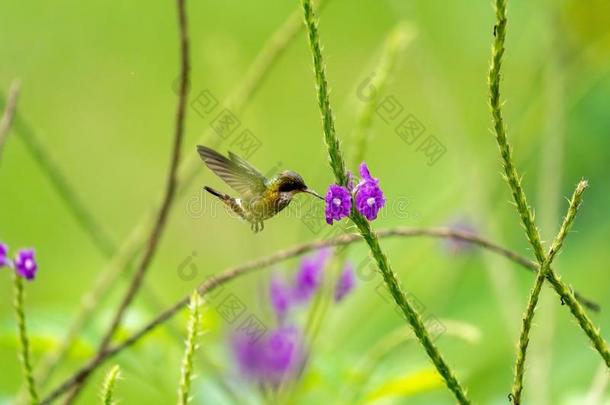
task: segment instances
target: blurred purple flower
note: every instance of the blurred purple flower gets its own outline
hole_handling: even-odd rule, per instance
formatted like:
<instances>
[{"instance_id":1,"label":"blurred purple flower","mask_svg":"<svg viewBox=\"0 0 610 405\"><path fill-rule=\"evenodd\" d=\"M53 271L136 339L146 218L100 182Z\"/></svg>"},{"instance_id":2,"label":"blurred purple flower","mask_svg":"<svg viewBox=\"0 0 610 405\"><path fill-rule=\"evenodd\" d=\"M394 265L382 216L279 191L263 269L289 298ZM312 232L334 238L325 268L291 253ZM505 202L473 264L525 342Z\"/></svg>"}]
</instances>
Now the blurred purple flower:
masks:
<instances>
[{"instance_id":1,"label":"blurred purple flower","mask_svg":"<svg viewBox=\"0 0 610 405\"><path fill-rule=\"evenodd\" d=\"M281 327L270 334L265 343L265 359L266 377L268 381L274 384L279 384L285 376L295 376L296 372L300 370L304 359L304 352L302 344L302 339L299 330L294 327Z\"/></svg>"},{"instance_id":2,"label":"blurred purple flower","mask_svg":"<svg viewBox=\"0 0 610 405\"><path fill-rule=\"evenodd\" d=\"M335 287L334 298L335 302L339 302L354 288L355 284L355 276L352 264L348 262L346 262L345 266L339 278Z\"/></svg>"},{"instance_id":3,"label":"blurred purple flower","mask_svg":"<svg viewBox=\"0 0 610 405\"><path fill-rule=\"evenodd\" d=\"M371 176L368 168L365 162L362 162L360 166L360 173L362 177L360 183L356 186L355 193L355 202L357 210L370 221L376 219L379 211L385 204L385 198L378 184L379 180Z\"/></svg>"},{"instance_id":4,"label":"blurred purple flower","mask_svg":"<svg viewBox=\"0 0 610 405\"><path fill-rule=\"evenodd\" d=\"M244 332L238 332L233 336L232 345L232 349L234 358L240 371L243 376L249 379L258 379L263 375L263 371L262 367L263 363L263 346L261 342Z\"/></svg>"},{"instance_id":5,"label":"blurred purple flower","mask_svg":"<svg viewBox=\"0 0 610 405\"><path fill-rule=\"evenodd\" d=\"M352 205L351 195L347 188L332 183L329 187L325 197L326 205L325 209L326 221L329 225L333 225L333 220L337 221L345 217L349 216Z\"/></svg>"},{"instance_id":6,"label":"blurred purple flower","mask_svg":"<svg viewBox=\"0 0 610 405\"><path fill-rule=\"evenodd\" d=\"M8 246L0 241L0 267L9 266L11 265L11 262L7 255L8 255Z\"/></svg>"},{"instance_id":7,"label":"blurred purple flower","mask_svg":"<svg viewBox=\"0 0 610 405\"><path fill-rule=\"evenodd\" d=\"M292 292L290 287L287 283L283 276L278 275L274 275L271 281L270 286L270 298L272 306L278 316L278 317L281 322L284 318L290 307L291 301L291 294Z\"/></svg>"},{"instance_id":8,"label":"blurred purple flower","mask_svg":"<svg viewBox=\"0 0 610 405\"><path fill-rule=\"evenodd\" d=\"M34 253L34 249L20 249L14 259L15 268L17 273L28 280L33 280L36 274L37 270L37 264L35 260Z\"/></svg>"},{"instance_id":9,"label":"blurred purple flower","mask_svg":"<svg viewBox=\"0 0 610 405\"><path fill-rule=\"evenodd\" d=\"M325 264L330 252L330 249L323 249L313 256L306 257L302 259L299 270L296 275L293 290L293 296L296 300L301 302L309 300L310 298L315 292L320 284Z\"/></svg>"},{"instance_id":10,"label":"blurred purple flower","mask_svg":"<svg viewBox=\"0 0 610 405\"><path fill-rule=\"evenodd\" d=\"M305 358L305 352L300 331L294 327L281 327L272 331L266 336L256 340L245 333L237 333L233 340L233 352L238 368L244 377L257 383L268 384L275 386L279 385L284 379L295 377L301 369Z\"/></svg>"}]
</instances>

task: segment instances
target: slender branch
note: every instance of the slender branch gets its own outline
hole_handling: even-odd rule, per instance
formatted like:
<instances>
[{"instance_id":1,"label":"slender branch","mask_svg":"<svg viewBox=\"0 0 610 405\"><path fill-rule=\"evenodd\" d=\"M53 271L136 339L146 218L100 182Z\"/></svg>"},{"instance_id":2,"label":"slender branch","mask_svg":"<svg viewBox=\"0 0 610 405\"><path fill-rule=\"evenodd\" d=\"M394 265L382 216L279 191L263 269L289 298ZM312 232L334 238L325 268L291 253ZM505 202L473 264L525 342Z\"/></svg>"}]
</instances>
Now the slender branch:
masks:
<instances>
[{"instance_id":1,"label":"slender branch","mask_svg":"<svg viewBox=\"0 0 610 405\"><path fill-rule=\"evenodd\" d=\"M582 202L582 196L587 186L587 182L583 180L578 184L570 201L569 208L559 231L553 242L543 266L537 275L535 283L528 300L528 304L522 320L522 327L519 339L515 364L515 372L512 392L513 404L519 404L521 400L521 395L523 387L523 379L526 355L529 342L529 336L536 306L538 301L540 292L547 273L556 255L561 248L566 237L572 225L578 210Z\"/></svg>"},{"instance_id":2,"label":"slender branch","mask_svg":"<svg viewBox=\"0 0 610 405\"><path fill-rule=\"evenodd\" d=\"M62 345L61 358L68 351L95 309L99 307L100 302L114 286L119 275L126 274L128 266L145 244L146 240L147 230L154 226L155 215L162 203L160 195L155 209L147 210L115 252L111 260L101 272L83 298L77 314L69 327L66 337ZM273 67L288 46L302 29L301 13L300 8L294 11L264 45L245 75L244 79L226 100L226 107L237 115L241 113L265 80L269 75ZM201 163L197 154L189 155L179 164L176 195L178 199L186 193L200 171ZM209 129L202 134L198 143L212 145L219 142L220 138ZM318 3L320 8L327 4L330 0L320 0Z\"/></svg>"},{"instance_id":3,"label":"slender branch","mask_svg":"<svg viewBox=\"0 0 610 405\"><path fill-rule=\"evenodd\" d=\"M177 184L177 171L180 158L180 151L183 139L189 79L189 46L185 0L176 0L178 19L180 43L180 64L181 68L178 103L176 109L175 127L171 157L171 161L167 177L165 196L152 231L148 238L148 243L127 291L113 317L112 321L99 346L97 357L101 356L110 344L112 339L122 320L124 315L140 288L155 253L167 220L169 210L174 198ZM83 377L75 387L73 393L65 403L71 403L77 396L87 377Z\"/></svg>"},{"instance_id":4,"label":"slender branch","mask_svg":"<svg viewBox=\"0 0 610 405\"><path fill-rule=\"evenodd\" d=\"M31 364L30 351L30 346L27 332L23 297L24 293L23 278L14 271L14 289L15 293L14 302L14 307L18 325L20 346L21 351L20 355L23 371L24 378L27 384L30 400L30 404L35 405L39 404L39 398L37 392Z\"/></svg>"},{"instance_id":5,"label":"slender branch","mask_svg":"<svg viewBox=\"0 0 610 405\"><path fill-rule=\"evenodd\" d=\"M530 312L532 318L543 277L547 256L544 251L534 220L534 216L527 202L526 196L521 184L521 180L513 163L502 114L502 106L500 95L501 68L505 42L507 21L506 14L506 0L495 0L496 16L495 37L492 48L492 53L489 76L490 105L496 140L500 151L506 179L510 188L529 241L541 270L532 294L533 300L528 303L528 310L526 314ZM606 343L598 330L587 316L569 288L562 282L550 266L546 277L559 295L563 303L567 304L570 310L610 369L610 352ZM523 322L531 322L527 314ZM519 403L520 398L513 398L515 404ZM526 341L524 346L528 346Z\"/></svg>"},{"instance_id":6,"label":"slender branch","mask_svg":"<svg viewBox=\"0 0 610 405\"><path fill-rule=\"evenodd\" d=\"M0 119L0 159L1 159L3 147L6 142L9 133L12 125L15 114L20 91L20 84L19 80L14 80L11 84L9 89L7 102L3 113Z\"/></svg>"},{"instance_id":7,"label":"slender branch","mask_svg":"<svg viewBox=\"0 0 610 405\"><path fill-rule=\"evenodd\" d=\"M345 246L362 241L362 236L355 234L346 234L335 238L316 241L300 244L264 257L227 269L207 279L199 285L197 289L203 298L208 293L230 281L258 269L270 267L276 264L308 253L312 251L334 246ZM479 236L467 232L455 230L448 228L420 228L398 227L376 231L379 238L402 237L418 237L449 238L471 243L477 246L504 257L531 272L536 272L538 268L536 264L529 259L515 252L500 246ZM137 342L157 327L173 317L176 313L187 305L190 297L186 296L161 313L155 318L125 340L117 345L107 350L98 358L93 358L84 366L63 382L46 397L42 403L47 404L54 400L72 387L84 374L89 374L106 361ZM598 307L595 303L588 301L594 307Z\"/></svg>"},{"instance_id":8,"label":"slender branch","mask_svg":"<svg viewBox=\"0 0 610 405\"><path fill-rule=\"evenodd\" d=\"M368 221L353 209L351 218L367 243L388 288L394 299L403 312L418 339L424 348L448 387L453 393L459 403L466 404L471 403L466 397L465 392L433 342L426 329L419 313L411 306L402 290L397 276L392 270L385 254L382 250L377 237L372 230ZM312 9L310 0L302 0L302 2L312 55L317 88L318 100L323 122L324 138L328 151L331 167L334 173L337 184L345 186L347 182L347 176L338 138L335 131L334 119L330 104L325 68L323 61L316 18Z\"/></svg>"}]
</instances>

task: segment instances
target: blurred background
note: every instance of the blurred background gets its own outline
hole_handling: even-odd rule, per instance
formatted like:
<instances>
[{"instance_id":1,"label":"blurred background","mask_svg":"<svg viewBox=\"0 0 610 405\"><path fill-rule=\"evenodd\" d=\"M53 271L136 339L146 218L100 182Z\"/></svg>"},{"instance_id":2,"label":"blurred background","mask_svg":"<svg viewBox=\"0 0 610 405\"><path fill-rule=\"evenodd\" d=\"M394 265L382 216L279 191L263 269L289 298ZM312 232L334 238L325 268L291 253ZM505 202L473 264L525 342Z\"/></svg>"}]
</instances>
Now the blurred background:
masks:
<instances>
[{"instance_id":1,"label":"blurred background","mask_svg":"<svg viewBox=\"0 0 610 405\"><path fill-rule=\"evenodd\" d=\"M40 269L36 281L28 284L26 305L35 365L47 354L56 351L82 305L81 300L105 270L113 254L156 203L164 190L173 134L179 64L176 12L174 2L14 2L0 1L0 88L2 110L13 78L21 79L18 117L3 149L0 164L0 239L13 248L35 246ZM495 18L490 2L401 0L363 1L325 0L320 26L337 129L346 153L352 154L359 113L365 104L362 94L397 26L403 29L402 46L378 101L393 100L392 118L383 107L372 114L371 137L364 158L385 192L389 207L374 224L374 228L460 225L528 257L533 257L501 173L498 151L490 129L486 79ZM503 86L504 111L514 155L545 241L553 239L575 184L583 177L591 182L583 207L555 267L566 283L600 304L603 310L590 316L610 339L609 251L610 87L610 4L606 0L510 2ZM333 178L327 162L307 40L301 29L290 41L242 108L228 107L240 123L239 131L223 139L210 130L214 119L247 78L247 72L271 35L299 8L298 2L245 2L207 0L187 3L191 44L191 79L183 158L195 159L197 142L243 154L264 173L288 167L302 174L309 186L323 193ZM422 304L424 312L459 332L442 334L436 342L476 403L505 404L511 388L514 353L522 315L534 277L517 265L492 253L428 238L392 238L381 241L406 290ZM383 357L363 383L357 365L405 323L377 290L379 275L372 280L358 279L353 293L327 311L311 351L309 365L296 383L292 400L297 403L337 403L354 393L364 403L453 404L453 396L431 372L431 365L417 341L408 340ZM213 207L200 191L203 184L230 191L202 165L176 200L145 284L117 336L125 337L170 304L189 293L205 276L293 245L323 237L330 227L316 231L291 210L267 221L264 232L254 235L246 224ZM544 287L534 323L525 380L524 402L539 404L610 403L606 372L598 355L553 290ZM175 401L187 314L182 314L97 370L78 403L95 403L105 371L116 362L124 369L115 394L125 403L165 404ZM228 343L229 324L211 304L204 313L205 332L195 366L194 403L263 403L256 387L239 381ZM66 357L40 391L46 393L92 356L126 286L126 277L119 277L96 307ZM21 384L10 276L2 270L0 280L0 403L11 403ZM273 321L268 302L268 284L271 272L293 273L300 263L296 259L240 277L227 286L251 312L270 325ZM83 227L48 175L61 172L100 227L92 235ZM411 145L398 135L395 128L407 115L419 122L421 137ZM190 104L205 91L219 102L213 113L203 114ZM356 267L369 255L365 246L356 243L345 255ZM244 151L236 136L248 128L258 147ZM439 152L431 158L419 144L433 138ZM185 263L194 264L195 278L180 276ZM294 321L305 325L308 308L301 308ZM298 196L295 206L308 202L307 196ZM50 158L57 166L50 170L43 165Z\"/></svg>"}]
</instances>

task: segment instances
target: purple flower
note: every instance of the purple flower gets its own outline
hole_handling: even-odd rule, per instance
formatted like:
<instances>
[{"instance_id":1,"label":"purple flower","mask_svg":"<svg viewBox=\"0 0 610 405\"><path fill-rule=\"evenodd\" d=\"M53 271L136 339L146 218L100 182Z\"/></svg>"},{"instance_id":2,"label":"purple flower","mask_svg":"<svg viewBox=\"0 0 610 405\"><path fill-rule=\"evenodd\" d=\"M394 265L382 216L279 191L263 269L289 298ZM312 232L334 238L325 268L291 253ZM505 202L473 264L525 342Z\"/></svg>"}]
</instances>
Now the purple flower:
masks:
<instances>
[{"instance_id":1,"label":"purple flower","mask_svg":"<svg viewBox=\"0 0 610 405\"><path fill-rule=\"evenodd\" d=\"M299 331L294 327L281 327L270 334L265 343L264 367L266 380L274 384L279 384L286 375L294 374L301 368L304 358L304 351L302 345L302 340Z\"/></svg>"},{"instance_id":2,"label":"purple flower","mask_svg":"<svg viewBox=\"0 0 610 405\"><path fill-rule=\"evenodd\" d=\"M325 197L326 205L325 209L326 221L329 225L333 225L333 220L337 221L345 217L349 216L352 205L351 195L347 188L331 183Z\"/></svg>"},{"instance_id":3,"label":"purple flower","mask_svg":"<svg viewBox=\"0 0 610 405\"><path fill-rule=\"evenodd\" d=\"M37 264L35 260L34 253L34 249L20 249L14 259L15 268L17 273L28 280L33 280L36 274L37 270Z\"/></svg>"},{"instance_id":4,"label":"purple flower","mask_svg":"<svg viewBox=\"0 0 610 405\"><path fill-rule=\"evenodd\" d=\"M263 375L262 364L263 366L263 347L259 339L255 339L243 331L236 333L233 337L232 346L233 356L242 375L249 379L257 379Z\"/></svg>"},{"instance_id":5,"label":"purple flower","mask_svg":"<svg viewBox=\"0 0 610 405\"><path fill-rule=\"evenodd\" d=\"M379 180L371 176L365 161L360 166L360 172L362 179L355 189L355 202L357 210L370 221L376 219L379 211L385 204L385 199L383 193L378 184Z\"/></svg>"},{"instance_id":6,"label":"purple flower","mask_svg":"<svg viewBox=\"0 0 610 405\"><path fill-rule=\"evenodd\" d=\"M268 335L255 339L243 331L236 334L233 339L233 355L240 371L244 377L257 383L264 383L276 386L288 377L295 377L302 367L306 355L301 334L296 327L281 327L272 331Z\"/></svg>"},{"instance_id":7,"label":"purple flower","mask_svg":"<svg viewBox=\"0 0 610 405\"><path fill-rule=\"evenodd\" d=\"M351 263L347 262L343 270L335 287L334 296L335 302L339 302L354 288L355 284L355 275Z\"/></svg>"},{"instance_id":8,"label":"purple flower","mask_svg":"<svg viewBox=\"0 0 610 405\"><path fill-rule=\"evenodd\" d=\"M296 300L301 302L306 301L313 295L320 284L325 263L327 258L330 253L328 249L321 249L316 255L303 258L301 262L300 268L296 275L293 292L293 296Z\"/></svg>"},{"instance_id":9,"label":"purple flower","mask_svg":"<svg viewBox=\"0 0 610 405\"><path fill-rule=\"evenodd\" d=\"M270 285L270 298L272 306L278 316L279 320L283 320L290 307L291 301L291 294L292 292L290 288L287 284L284 278L276 274L272 279Z\"/></svg>"},{"instance_id":10,"label":"purple flower","mask_svg":"<svg viewBox=\"0 0 610 405\"><path fill-rule=\"evenodd\" d=\"M0 241L0 267L9 266L11 265L11 262L7 255L8 255L8 246Z\"/></svg>"}]
</instances>

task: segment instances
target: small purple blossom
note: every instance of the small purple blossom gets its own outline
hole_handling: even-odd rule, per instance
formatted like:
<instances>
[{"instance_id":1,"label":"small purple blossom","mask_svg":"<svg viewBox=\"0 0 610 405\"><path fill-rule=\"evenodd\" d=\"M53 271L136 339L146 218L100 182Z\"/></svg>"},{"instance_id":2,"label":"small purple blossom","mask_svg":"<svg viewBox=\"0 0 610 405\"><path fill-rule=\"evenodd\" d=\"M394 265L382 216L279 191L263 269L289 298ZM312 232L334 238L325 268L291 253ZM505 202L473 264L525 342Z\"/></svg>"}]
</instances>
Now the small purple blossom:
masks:
<instances>
[{"instance_id":1,"label":"small purple blossom","mask_svg":"<svg viewBox=\"0 0 610 405\"><path fill-rule=\"evenodd\" d=\"M355 276L354 272L353 267L351 263L347 262L339 278L335 287L334 294L334 298L335 302L339 302L354 288L355 284Z\"/></svg>"},{"instance_id":2,"label":"small purple blossom","mask_svg":"<svg viewBox=\"0 0 610 405\"><path fill-rule=\"evenodd\" d=\"M351 194L347 188L332 183L329 187L325 197L326 205L325 209L326 221L329 225L333 225L333 220L337 221L350 215L352 204Z\"/></svg>"},{"instance_id":3,"label":"small purple blossom","mask_svg":"<svg viewBox=\"0 0 610 405\"><path fill-rule=\"evenodd\" d=\"M233 339L233 354L240 372L245 378L257 383L269 384L276 386L286 378L296 376L301 369L304 361L306 352L304 348L301 333L296 327L278 327L263 338L255 339L243 332L236 334Z\"/></svg>"},{"instance_id":4,"label":"small purple blossom","mask_svg":"<svg viewBox=\"0 0 610 405\"><path fill-rule=\"evenodd\" d=\"M11 261L8 257L8 246L0 241L0 267L9 266L11 265Z\"/></svg>"},{"instance_id":5,"label":"small purple blossom","mask_svg":"<svg viewBox=\"0 0 610 405\"><path fill-rule=\"evenodd\" d=\"M303 258L301 262L300 268L296 275L293 290L293 295L294 299L301 302L309 300L310 298L315 292L320 284L325 264L330 252L328 249L321 249L316 255Z\"/></svg>"},{"instance_id":6,"label":"small purple blossom","mask_svg":"<svg viewBox=\"0 0 610 405\"><path fill-rule=\"evenodd\" d=\"M291 301L291 296L292 292L290 286L286 282L284 278L278 275L274 275L271 281L270 286L270 298L272 306L281 322L283 320L290 307Z\"/></svg>"},{"instance_id":7,"label":"small purple blossom","mask_svg":"<svg viewBox=\"0 0 610 405\"><path fill-rule=\"evenodd\" d=\"M361 182L369 182L377 184L380 181L376 178L373 178L370 174L368 167L364 161L360 164L359 169L359 171L362 178Z\"/></svg>"},{"instance_id":8,"label":"small purple blossom","mask_svg":"<svg viewBox=\"0 0 610 405\"><path fill-rule=\"evenodd\" d=\"M38 266L35 260L34 253L34 249L20 249L14 259L14 263L17 274L29 280L33 280L36 274Z\"/></svg>"},{"instance_id":9,"label":"small purple blossom","mask_svg":"<svg viewBox=\"0 0 610 405\"><path fill-rule=\"evenodd\" d=\"M379 211L385 204L385 198L381 189L379 186L379 180L371 176L368 168L365 162L362 162L360 166L360 172L362 179L355 189L355 202L357 210L370 221L375 220Z\"/></svg>"}]
</instances>

